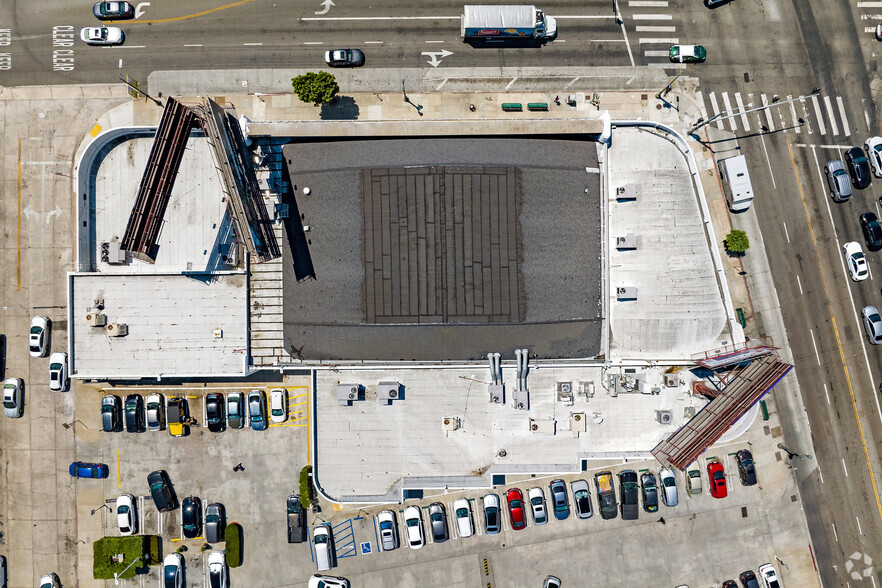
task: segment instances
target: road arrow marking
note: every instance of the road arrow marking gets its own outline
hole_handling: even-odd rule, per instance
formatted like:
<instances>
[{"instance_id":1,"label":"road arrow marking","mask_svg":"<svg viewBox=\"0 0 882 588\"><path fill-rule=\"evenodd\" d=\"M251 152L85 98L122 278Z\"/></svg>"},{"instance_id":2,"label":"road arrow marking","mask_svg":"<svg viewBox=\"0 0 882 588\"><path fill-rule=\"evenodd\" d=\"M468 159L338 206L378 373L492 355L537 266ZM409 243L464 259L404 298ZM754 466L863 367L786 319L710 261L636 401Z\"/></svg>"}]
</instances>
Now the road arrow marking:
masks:
<instances>
[{"instance_id":1,"label":"road arrow marking","mask_svg":"<svg viewBox=\"0 0 882 588\"><path fill-rule=\"evenodd\" d=\"M439 52L422 52L421 55L425 55L430 57L431 59L427 62L435 68L440 64L440 60L447 56L451 55L454 53L446 50L443 50Z\"/></svg>"},{"instance_id":2,"label":"road arrow marking","mask_svg":"<svg viewBox=\"0 0 882 588\"><path fill-rule=\"evenodd\" d=\"M62 210L60 207L56 206L57 207L53 210L47 213L46 218L46 224L49 224L49 221L55 216L60 216L62 212Z\"/></svg>"},{"instance_id":3,"label":"road arrow marking","mask_svg":"<svg viewBox=\"0 0 882 588\"><path fill-rule=\"evenodd\" d=\"M22 211L23 214L29 219L40 216L39 215L39 213L31 209L29 205L27 205Z\"/></svg>"},{"instance_id":4,"label":"road arrow marking","mask_svg":"<svg viewBox=\"0 0 882 588\"><path fill-rule=\"evenodd\" d=\"M142 2L137 4L135 11L135 18L139 18L144 14L144 10L141 8L144 7L150 6L150 2Z\"/></svg>"},{"instance_id":5,"label":"road arrow marking","mask_svg":"<svg viewBox=\"0 0 882 588\"><path fill-rule=\"evenodd\" d=\"M331 0L324 0L321 5L324 6L323 10L321 11L316 11L315 14L318 15L323 15L328 13L331 7L331 6L335 6L334 2Z\"/></svg>"}]
</instances>

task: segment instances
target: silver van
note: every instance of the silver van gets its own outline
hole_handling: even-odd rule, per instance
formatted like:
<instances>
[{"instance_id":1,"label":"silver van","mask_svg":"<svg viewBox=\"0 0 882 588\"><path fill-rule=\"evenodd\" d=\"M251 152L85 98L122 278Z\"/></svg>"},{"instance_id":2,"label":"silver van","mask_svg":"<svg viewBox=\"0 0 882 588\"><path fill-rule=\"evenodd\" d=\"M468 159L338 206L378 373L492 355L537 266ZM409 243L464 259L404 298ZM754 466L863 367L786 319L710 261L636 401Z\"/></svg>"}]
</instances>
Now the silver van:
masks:
<instances>
[{"instance_id":1,"label":"silver van","mask_svg":"<svg viewBox=\"0 0 882 588\"><path fill-rule=\"evenodd\" d=\"M313 540L316 564L318 571L328 571L333 565L333 535L330 525L324 524L315 527L313 531Z\"/></svg>"}]
</instances>

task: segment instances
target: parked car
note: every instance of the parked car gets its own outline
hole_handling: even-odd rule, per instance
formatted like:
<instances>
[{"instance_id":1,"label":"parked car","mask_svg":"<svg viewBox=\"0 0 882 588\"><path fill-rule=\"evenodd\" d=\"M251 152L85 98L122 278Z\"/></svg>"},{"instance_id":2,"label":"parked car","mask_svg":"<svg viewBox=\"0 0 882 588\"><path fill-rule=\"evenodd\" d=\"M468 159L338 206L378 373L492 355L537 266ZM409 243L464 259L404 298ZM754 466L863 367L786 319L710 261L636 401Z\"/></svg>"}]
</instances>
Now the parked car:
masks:
<instances>
[{"instance_id":1,"label":"parked car","mask_svg":"<svg viewBox=\"0 0 882 588\"><path fill-rule=\"evenodd\" d=\"M702 63L706 60L707 52L705 47L701 45L675 45L670 48L669 55L670 61L676 63Z\"/></svg>"},{"instance_id":2,"label":"parked car","mask_svg":"<svg viewBox=\"0 0 882 588\"><path fill-rule=\"evenodd\" d=\"M209 584L210 588L229 588L228 567L225 558L225 553L222 551L213 551L209 554L208 561L208 570Z\"/></svg>"},{"instance_id":3,"label":"parked car","mask_svg":"<svg viewBox=\"0 0 882 588\"><path fill-rule=\"evenodd\" d=\"M658 478L661 489L662 500L667 507L677 506L678 502L678 491L676 483L676 479L673 471L667 468L660 469Z\"/></svg>"},{"instance_id":4,"label":"parked car","mask_svg":"<svg viewBox=\"0 0 882 588\"><path fill-rule=\"evenodd\" d=\"M397 520L394 513L390 510L383 510L377 515L377 519L379 528L380 542L383 551L390 551L398 548L399 544L397 525Z\"/></svg>"},{"instance_id":5,"label":"parked car","mask_svg":"<svg viewBox=\"0 0 882 588\"><path fill-rule=\"evenodd\" d=\"M869 275L869 270L867 261L859 243L854 241L845 243L843 250L847 267L852 281L864 281Z\"/></svg>"},{"instance_id":6,"label":"parked car","mask_svg":"<svg viewBox=\"0 0 882 588\"><path fill-rule=\"evenodd\" d=\"M151 393L146 400L146 416L148 430L152 431L163 430L165 427L165 400L163 395L158 393Z\"/></svg>"},{"instance_id":7,"label":"parked car","mask_svg":"<svg viewBox=\"0 0 882 588\"><path fill-rule=\"evenodd\" d=\"M521 491L515 487L507 491L506 496L511 523L513 530L520 530L526 528L526 518L524 510L523 495Z\"/></svg>"},{"instance_id":8,"label":"parked car","mask_svg":"<svg viewBox=\"0 0 882 588\"><path fill-rule=\"evenodd\" d=\"M542 489L538 487L529 488L527 496L530 504L534 524L538 525L542 525L546 524L548 520L547 517L546 502Z\"/></svg>"},{"instance_id":9,"label":"parked car","mask_svg":"<svg viewBox=\"0 0 882 588\"><path fill-rule=\"evenodd\" d=\"M743 588L760 588L756 577L753 571L748 570L740 573L739 579L741 583Z\"/></svg>"},{"instance_id":10,"label":"parked car","mask_svg":"<svg viewBox=\"0 0 882 588\"><path fill-rule=\"evenodd\" d=\"M779 579L776 569L771 562L760 566L758 569L759 574L765 588L783 588L782 584Z\"/></svg>"},{"instance_id":11,"label":"parked car","mask_svg":"<svg viewBox=\"0 0 882 588\"><path fill-rule=\"evenodd\" d=\"M570 482L574 498L574 505L577 516L581 519L585 519L590 518L593 514L590 493L590 489L587 481L581 479Z\"/></svg>"},{"instance_id":12,"label":"parked car","mask_svg":"<svg viewBox=\"0 0 882 588\"><path fill-rule=\"evenodd\" d=\"M323 524L315 527L313 531L313 548L315 556L315 562L319 571L326 571L335 565L335 558L333 532L329 524Z\"/></svg>"},{"instance_id":13,"label":"parked car","mask_svg":"<svg viewBox=\"0 0 882 588\"><path fill-rule=\"evenodd\" d=\"M499 497L495 494L487 494L482 497L482 501L484 514L485 528L485 533L490 535L499 533L501 521Z\"/></svg>"},{"instance_id":14,"label":"parked car","mask_svg":"<svg viewBox=\"0 0 882 588\"><path fill-rule=\"evenodd\" d=\"M189 405L186 397L176 396L172 396L167 399L166 417L169 434L176 437L188 436L190 432L190 428L189 424L190 420Z\"/></svg>"},{"instance_id":15,"label":"parked car","mask_svg":"<svg viewBox=\"0 0 882 588\"><path fill-rule=\"evenodd\" d=\"M604 520L612 519L616 518L618 511L612 473L608 471L595 474L595 483L598 494L599 507L601 516Z\"/></svg>"},{"instance_id":16,"label":"parked car","mask_svg":"<svg viewBox=\"0 0 882 588\"><path fill-rule=\"evenodd\" d=\"M335 50L326 51L325 56L326 64L331 67L359 67L364 65L365 61L364 53L358 49L339 49Z\"/></svg>"},{"instance_id":17,"label":"parked car","mask_svg":"<svg viewBox=\"0 0 882 588\"><path fill-rule=\"evenodd\" d=\"M79 478L98 479L107 478L109 474L109 467L105 464L97 463L79 462L70 463L69 470L70 477Z\"/></svg>"},{"instance_id":18,"label":"parked car","mask_svg":"<svg viewBox=\"0 0 882 588\"><path fill-rule=\"evenodd\" d=\"M687 494L691 496L703 494L700 471L694 462L686 472L686 484Z\"/></svg>"},{"instance_id":19,"label":"parked car","mask_svg":"<svg viewBox=\"0 0 882 588\"><path fill-rule=\"evenodd\" d=\"M207 426L210 432L221 432L225 430L226 426L225 407L223 394L219 393L210 393L205 396L206 418Z\"/></svg>"},{"instance_id":20,"label":"parked car","mask_svg":"<svg viewBox=\"0 0 882 588\"><path fill-rule=\"evenodd\" d=\"M755 467L751 452L748 450L744 449L736 452L736 459L740 478L742 485L747 486L755 485L757 482Z\"/></svg>"},{"instance_id":21,"label":"parked car","mask_svg":"<svg viewBox=\"0 0 882 588\"><path fill-rule=\"evenodd\" d=\"M728 580L724 581L721 588L738 588L736 582L733 580Z\"/></svg>"},{"instance_id":22,"label":"parked car","mask_svg":"<svg viewBox=\"0 0 882 588\"><path fill-rule=\"evenodd\" d=\"M338 577L316 574L309 579L308 588L350 588L350 584L349 580L343 577Z\"/></svg>"},{"instance_id":23,"label":"parked car","mask_svg":"<svg viewBox=\"0 0 882 588\"><path fill-rule=\"evenodd\" d=\"M845 157L851 177L854 186L859 189L865 189L870 185L871 179L871 175L869 162L863 150L859 147L853 147L847 151Z\"/></svg>"},{"instance_id":24,"label":"parked car","mask_svg":"<svg viewBox=\"0 0 882 588\"><path fill-rule=\"evenodd\" d=\"M252 429L256 431L264 430L267 428L266 407L266 394L261 390L252 390L248 396L249 421Z\"/></svg>"},{"instance_id":25,"label":"parked car","mask_svg":"<svg viewBox=\"0 0 882 588\"><path fill-rule=\"evenodd\" d=\"M722 5L727 4L733 0L704 0L705 7L710 8L715 8Z\"/></svg>"},{"instance_id":26,"label":"parked car","mask_svg":"<svg viewBox=\"0 0 882 588\"><path fill-rule=\"evenodd\" d=\"M861 312L867 337L871 344L876 345L882 343L882 317L880 317L878 310L875 306L870 305L863 307Z\"/></svg>"},{"instance_id":27,"label":"parked car","mask_svg":"<svg viewBox=\"0 0 882 588\"><path fill-rule=\"evenodd\" d=\"M89 45L98 46L107 46L122 45L125 40L125 36L122 30L117 27L109 27L104 26L100 27L86 27L81 30L80 36L82 41Z\"/></svg>"},{"instance_id":28,"label":"parked car","mask_svg":"<svg viewBox=\"0 0 882 588\"><path fill-rule=\"evenodd\" d=\"M442 543L449 539L446 510L443 504L439 502L435 502L429 505L428 511L433 539L434 543Z\"/></svg>"},{"instance_id":29,"label":"parked car","mask_svg":"<svg viewBox=\"0 0 882 588\"><path fill-rule=\"evenodd\" d=\"M286 503L287 520L288 530L288 543L300 543L306 540L306 516L300 500L300 496L296 494L288 495Z\"/></svg>"},{"instance_id":30,"label":"parked car","mask_svg":"<svg viewBox=\"0 0 882 588\"><path fill-rule=\"evenodd\" d=\"M245 419L244 412L244 396L242 392L230 392L227 396L227 410L228 424L230 428L237 429L243 428Z\"/></svg>"},{"instance_id":31,"label":"parked car","mask_svg":"<svg viewBox=\"0 0 882 588\"><path fill-rule=\"evenodd\" d=\"M125 406L125 421L127 433L140 433L145 431L143 397L139 394L131 394L126 397Z\"/></svg>"},{"instance_id":32,"label":"parked car","mask_svg":"<svg viewBox=\"0 0 882 588\"><path fill-rule=\"evenodd\" d=\"M550 493L550 497L555 517L559 520L564 520L568 518L570 513L570 509L568 499L565 482L561 479L555 479L549 485Z\"/></svg>"},{"instance_id":33,"label":"parked car","mask_svg":"<svg viewBox=\"0 0 882 588\"><path fill-rule=\"evenodd\" d=\"M288 402L287 391L284 389L274 389L270 391L270 413L272 422L277 423L282 423L287 420L288 412Z\"/></svg>"},{"instance_id":34,"label":"parked car","mask_svg":"<svg viewBox=\"0 0 882 588\"><path fill-rule=\"evenodd\" d=\"M868 138L864 145L864 148L867 154L873 173L877 177L882 177L882 138L876 136Z\"/></svg>"},{"instance_id":35,"label":"parked car","mask_svg":"<svg viewBox=\"0 0 882 588\"><path fill-rule=\"evenodd\" d=\"M466 538L471 536L474 532L470 502L466 498L461 498L454 501L453 505L457 527L457 532L461 538Z\"/></svg>"},{"instance_id":36,"label":"parked car","mask_svg":"<svg viewBox=\"0 0 882 588\"><path fill-rule=\"evenodd\" d=\"M147 481L151 494L152 498L157 509L162 512L174 510L178 505L177 498L172 488L166 470L158 470L148 474Z\"/></svg>"},{"instance_id":37,"label":"parked car","mask_svg":"<svg viewBox=\"0 0 882 588\"><path fill-rule=\"evenodd\" d=\"M49 373L49 389L55 391L67 391L69 384L68 361L68 354L64 352L56 352L51 354L50 358Z\"/></svg>"},{"instance_id":38,"label":"parked car","mask_svg":"<svg viewBox=\"0 0 882 588\"><path fill-rule=\"evenodd\" d=\"M422 525L421 512L418 506L408 506L404 511L404 518L408 541L408 544L411 549L419 549L425 544L425 540Z\"/></svg>"},{"instance_id":39,"label":"parked car","mask_svg":"<svg viewBox=\"0 0 882 588\"><path fill-rule=\"evenodd\" d=\"M50 345L50 322L47 316L36 316L31 319L29 335L29 352L32 357L44 357L48 354Z\"/></svg>"},{"instance_id":40,"label":"parked car","mask_svg":"<svg viewBox=\"0 0 882 588\"><path fill-rule=\"evenodd\" d=\"M646 472L641 475L641 486L643 502L643 507L646 512L656 512L658 509L658 491L655 477L652 473Z\"/></svg>"},{"instance_id":41,"label":"parked car","mask_svg":"<svg viewBox=\"0 0 882 588\"><path fill-rule=\"evenodd\" d=\"M868 212L863 214L858 218L861 225L865 241L869 251L879 251L882 247L882 228L876 216L873 212Z\"/></svg>"},{"instance_id":42,"label":"parked car","mask_svg":"<svg viewBox=\"0 0 882 588\"><path fill-rule=\"evenodd\" d=\"M543 588L561 588L561 581L557 576L550 575L545 578L543 585Z\"/></svg>"},{"instance_id":43,"label":"parked car","mask_svg":"<svg viewBox=\"0 0 882 588\"><path fill-rule=\"evenodd\" d=\"M0 588L7 588L7 561L5 555L0 555Z\"/></svg>"},{"instance_id":44,"label":"parked car","mask_svg":"<svg viewBox=\"0 0 882 588\"><path fill-rule=\"evenodd\" d=\"M224 535L226 524L225 506L220 503L210 503L205 510L205 516L204 525L206 542L211 543L218 543L224 540Z\"/></svg>"},{"instance_id":45,"label":"parked car","mask_svg":"<svg viewBox=\"0 0 882 588\"><path fill-rule=\"evenodd\" d=\"M62 588L58 576L54 573L50 573L52 574L43 575L40 580L40 588Z\"/></svg>"},{"instance_id":46,"label":"parked car","mask_svg":"<svg viewBox=\"0 0 882 588\"><path fill-rule=\"evenodd\" d=\"M621 507L623 520L637 520L639 515L639 494L637 473L633 470L624 470L619 474L620 488L620 492L622 499Z\"/></svg>"},{"instance_id":47,"label":"parked car","mask_svg":"<svg viewBox=\"0 0 882 588\"><path fill-rule=\"evenodd\" d=\"M121 536L129 536L138 532L138 519L134 496L130 494L124 494L117 497L116 506L118 529Z\"/></svg>"},{"instance_id":48,"label":"parked car","mask_svg":"<svg viewBox=\"0 0 882 588\"><path fill-rule=\"evenodd\" d=\"M200 498L191 496L184 499L182 503L182 523L183 533L186 538L194 538L200 536L202 531L202 506Z\"/></svg>"},{"instance_id":49,"label":"parked car","mask_svg":"<svg viewBox=\"0 0 882 588\"><path fill-rule=\"evenodd\" d=\"M184 564L184 557L179 553L174 552L166 555L163 561L163 588L183 588L184 584L184 575L185 571Z\"/></svg>"},{"instance_id":50,"label":"parked car","mask_svg":"<svg viewBox=\"0 0 882 588\"><path fill-rule=\"evenodd\" d=\"M7 417L14 418L19 418L23 416L24 402L23 394L24 384L22 378L8 378L4 381L3 394L3 398L4 412Z\"/></svg>"},{"instance_id":51,"label":"parked car","mask_svg":"<svg viewBox=\"0 0 882 588\"><path fill-rule=\"evenodd\" d=\"M711 493L712 496L716 498L725 498L727 495L727 488L726 479L723 466L718 460L713 460L709 462L707 467Z\"/></svg>"},{"instance_id":52,"label":"parked car","mask_svg":"<svg viewBox=\"0 0 882 588\"><path fill-rule=\"evenodd\" d=\"M118 432L123 429L122 416L122 401L117 395L105 395L102 399L101 403L102 425L103 432Z\"/></svg>"},{"instance_id":53,"label":"parked car","mask_svg":"<svg viewBox=\"0 0 882 588\"><path fill-rule=\"evenodd\" d=\"M851 196L852 192L852 187L843 163L839 159L829 161L824 168L824 172L827 178L831 198L837 202L843 202Z\"/></svg>"},{"instance_id":54,"label":"parked car","mask_svg":"<svg viewBox=\"0 0 882 588\"><path fill-rule=\"evenodd\" d=\"M98 19L103 21L108 20L124 20L133 18L135 15L134 7L128 2L122 1L104 1L96 3L93 7L93 15Z\"/></svg>"}]
</instances>

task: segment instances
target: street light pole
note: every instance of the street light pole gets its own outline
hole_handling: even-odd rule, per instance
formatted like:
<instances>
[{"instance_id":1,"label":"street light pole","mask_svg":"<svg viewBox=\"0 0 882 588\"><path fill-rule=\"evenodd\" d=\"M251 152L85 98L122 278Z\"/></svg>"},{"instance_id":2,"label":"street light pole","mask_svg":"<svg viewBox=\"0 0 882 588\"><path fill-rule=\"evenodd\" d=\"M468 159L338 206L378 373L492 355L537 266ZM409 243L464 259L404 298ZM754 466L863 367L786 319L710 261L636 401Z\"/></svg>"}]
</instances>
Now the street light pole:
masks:
<instances>
[{"instance_id":1,"label":"street light pole","mask_svg":"<svg viewBox=\"0 0 882 588\"><path fill-rule=\"evenodd\" d=\"M751 109L753 102L742 108L749 108L740 112L741 108L732 109L731 114L730 111L724 111L704 121L700 119L686 134L692 135L700 128L714 121L723 120L736 116L767 109L773 106L778 106L802 100L812 96L816 96L820 94L820 89L816 88L809 94L800 96L783 101L780 101L776 95L770 104Z\"/></svg>"}]
</instances>

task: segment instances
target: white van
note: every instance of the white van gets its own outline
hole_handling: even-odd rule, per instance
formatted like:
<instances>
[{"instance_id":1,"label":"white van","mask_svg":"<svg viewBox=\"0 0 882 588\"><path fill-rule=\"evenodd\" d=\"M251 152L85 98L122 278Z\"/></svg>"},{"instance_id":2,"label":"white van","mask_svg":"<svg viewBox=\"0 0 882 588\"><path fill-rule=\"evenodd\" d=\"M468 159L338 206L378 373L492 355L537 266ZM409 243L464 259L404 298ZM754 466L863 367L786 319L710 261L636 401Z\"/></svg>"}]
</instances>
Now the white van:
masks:
<instances>
[{"instance_id":1,"label":"white van","mask_svg":"<svg viewBox=\"0 0 882 588\"><path fill-rule=\"evenodd\" d=\"M724 192L729 207L732 212L740 212L745 211L749 208L754 196L746 161L743 155L720 160L718 166Z\"/></svg>"},{"instance_id":2,"label":"white van","mask_svg":"<svg viewBox=\"0 0 882 588\"><path fill-rule=\"evenodd\" d=\"M332 567L334 558L333 547L333 536L332 531L329 525L323 524L314 528L313 535L313 540L316 564L318 571L327 571Z\"/></svg>"}]
</instances>

